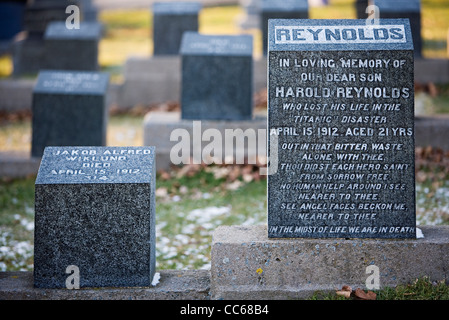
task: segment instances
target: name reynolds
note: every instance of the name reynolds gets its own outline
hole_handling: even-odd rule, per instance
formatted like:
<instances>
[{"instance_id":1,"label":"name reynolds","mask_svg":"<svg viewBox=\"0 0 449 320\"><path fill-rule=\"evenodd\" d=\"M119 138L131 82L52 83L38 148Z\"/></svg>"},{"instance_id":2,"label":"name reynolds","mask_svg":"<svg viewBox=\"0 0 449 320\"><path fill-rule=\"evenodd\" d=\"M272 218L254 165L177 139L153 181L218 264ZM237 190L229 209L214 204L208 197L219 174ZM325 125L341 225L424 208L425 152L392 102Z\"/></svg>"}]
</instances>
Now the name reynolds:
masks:
<instances>
[{"instance_id":1,"label":"name reynolds","mask_svg":"<svg viewBox=\"0 0 449 320\"><path fill-rule=\"evenodd\" d=\"M346 25L342 26L275 26L275 44L327 44L350 43L406 43L406 38L404 25L385 25L373 26L365 25L351 26Z\"/></svg>"}]
</instances>

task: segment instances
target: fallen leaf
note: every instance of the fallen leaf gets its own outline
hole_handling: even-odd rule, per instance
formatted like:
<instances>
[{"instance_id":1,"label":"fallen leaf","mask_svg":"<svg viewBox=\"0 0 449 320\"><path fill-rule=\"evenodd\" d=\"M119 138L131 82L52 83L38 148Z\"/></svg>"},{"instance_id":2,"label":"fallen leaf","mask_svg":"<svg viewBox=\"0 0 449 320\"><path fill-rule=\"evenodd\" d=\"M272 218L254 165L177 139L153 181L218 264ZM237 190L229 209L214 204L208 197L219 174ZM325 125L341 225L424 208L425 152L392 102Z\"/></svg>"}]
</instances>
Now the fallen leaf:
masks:
<instances>
[{"instance_id":1,"label":"fallen leaf","mask_svg":"<svg viewBox=\"0 0 449 320\"><path fill-rule=\"evenodd\" d=\"M346 298L350 298L351 295L353 290L352 289L350 286L346 285L344 285L341 290L337 290L336 293L336 294L340 296L344 296Z\"/></svg>"},{"instance_id":2,"label":"fallen leaf","mask_svg":"<svg viewBox=\"0 0 449 320\"><path fill-rule=\"evenodd\" d=\"M376 296L377 296L374 292L370 291L366 292L359 288L357 288L354 293L355 297L362 300L376 300Z\"/></svg>"},{"instance_id":3,"label":"fallen leaf","mask_svg":"<svg viewBox=\"0 0 449 320\"><path fill-rule=\"evenodd\" d=\"M338 290L340 291L336 291L336 294L340 296L344 296L346 298L350 298L351 294L351 292L350 291L342 290Z\"/></svg>"},{"instance_id":4,"label":"fallen leaf","mask_svg":"<svg viewBox=\"0 0 449 320\"><path fill-rule=\"evenodd\" d=\"M351 289L353 288L347 285L344 285L341 290L346 291L352 292L353 290Z\"/></svg>"}]
</instances>

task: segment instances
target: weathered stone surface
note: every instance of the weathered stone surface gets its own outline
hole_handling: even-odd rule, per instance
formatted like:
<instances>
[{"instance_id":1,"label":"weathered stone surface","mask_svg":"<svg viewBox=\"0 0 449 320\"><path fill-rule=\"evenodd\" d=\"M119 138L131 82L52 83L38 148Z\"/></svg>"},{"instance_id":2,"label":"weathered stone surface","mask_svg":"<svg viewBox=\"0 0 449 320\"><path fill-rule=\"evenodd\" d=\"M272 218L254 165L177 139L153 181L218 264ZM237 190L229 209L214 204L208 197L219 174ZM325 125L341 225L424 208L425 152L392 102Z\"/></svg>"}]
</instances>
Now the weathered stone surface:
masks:
<instances>
[{"instance_id":1,"label":"weathered stone surface","mask_svg":"<svg viewBox=\"0 0 449 320\"><path fill-rule=\"evenodd\" d=\"M298 299L308 297L317 291L326 292L334 292L346 284L353 288L372 289L373 266L378 268L379 289L410 283L425 276L429 277L432 281L440 281L448 278L447 262L449 258L449 226L419 226L425 238L396 240L388 239L267 239L267 226L222 226L216 229L213 235L211 254L211 299Z\"/></svg>"},{"instance_id":2,"label":"weathered stone surface","mask_svg":"<svg viewBox=\"0 0 449 320\"><path fill-rule=\"evenodd\" d=\"M366 26L365 20L270 20L268 70L268 123L270 142L277 145L277 172L268 176L268 231L270 237L415 238L414 114L413 47L409 23L403 19L393 20L382 20L379 26Z\"/></svg>"},{"instance_id":3,"label":"weathered stone surface","mask_svg":"<svg viewBox=\"0 0 449 320\"><path fill-rule=\"evenodd\" d=\"M67 279L66 268L73 265L79 268L80 287L101 287L150 286L155 272L155 147L47 147L42 159L35 185L34 285L39 288L65 288Z\"/></svg>"}]
</instances>

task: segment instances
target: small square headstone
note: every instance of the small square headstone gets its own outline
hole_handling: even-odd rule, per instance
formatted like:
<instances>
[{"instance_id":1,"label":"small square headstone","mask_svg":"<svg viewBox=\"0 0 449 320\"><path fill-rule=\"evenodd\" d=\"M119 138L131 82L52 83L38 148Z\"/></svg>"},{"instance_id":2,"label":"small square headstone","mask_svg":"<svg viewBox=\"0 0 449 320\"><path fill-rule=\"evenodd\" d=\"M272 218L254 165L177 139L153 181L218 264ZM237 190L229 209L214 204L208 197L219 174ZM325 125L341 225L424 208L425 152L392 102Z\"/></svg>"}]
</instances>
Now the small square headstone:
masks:
<instances>
[{"instance_id":1,"label":"small square headstone","mask_svg":"<svg viewBox=\"0 0 449 320\"><path fill-rule=\"evenodd\" d=\"M307 20L270 20L269 32L268 79L268 122L270 162L272 167L268 176L268 233L271 238L294 237L315 238L414 238L416 234L414 148L414 53L409 22L405 19L380 20L380 25L368 26L364 20Z\"/></svg>"},{"instance_id":2,"label":"small square headstone","mask_svg":"<svg viewBox=\"0 0 449 320\"><path fill-rule=\"evenodd\" d=\"M187 31L199 32L199 22L198 17L202 6L200 2L174 2L157 2L153 4L153 52L155 56L162 55L178 55L182 39L183 33Z\"/></svg>"},{"instance_id":3,"label":"small square headstone","mask_svg":"<svg viewBox=\"0 0 449 320\"><path fill-rule=\"evenodd\" d=\"M109 74L97 72L78 72L45 70L40 72L35 86L33 90L32 115L32 145L31 156L36 157L42 156L45 146L104 146L106 142L106 134L108 114L106 99L109 80Z\"/></svg>"},{"instance_id":4,"label":"small square headstone","mask_svg":"<svg viewBox=\"0 0 449 320\"><path fill-rule=\"evenodd\" d=\"M35 183L35 227L34 250L34 286L40 288L67 288L67 280L74 272L66 269L74 265L77 269L80 287L101 287L150 286L155 272L155 147L46 147Z\"/></svg>"},{"instance_id":5,"label":"small square headstone","mask_svg":"<svg viewBox=\"0 0 449 320\"><path fill-rule=\"evenodd\" d=\"M102 28L101 24L97 22L81 22L79 29L74 28L72 29L67 28L66 23L61 21L57 21L49 24L44 35L45 47L45 53L43 69L60 70L69 70L96 71L99 69L98 56L98 50L99 42L101 38Z\"/></svg>"},{"instance_id":6,"label":"small square headstone","mask_svg":"<svg viewBox=\"0 0 449 320\"><path fill-rule=\"evenodd\" d=\"M253 51L252 35L205 35L193 32L188 32L184 34L181 48L182 66L181 115L183 119L214 120L247 120L252 119L253 65L252 55Z\"/></svg>"},{"instance_id":7,"label":"small square headstone","mask_svg":"<svg viewBox=\"0 0 449 320\"><path fill-rule=\"evenodd\" d=\"M308 0L261 0L260 8L261 16L262 36L263 50L263 54L267 55L268 37L268 23L269 19L306 19L310 16L308 12L309 8Z\"/></svg>"}]
</instances>

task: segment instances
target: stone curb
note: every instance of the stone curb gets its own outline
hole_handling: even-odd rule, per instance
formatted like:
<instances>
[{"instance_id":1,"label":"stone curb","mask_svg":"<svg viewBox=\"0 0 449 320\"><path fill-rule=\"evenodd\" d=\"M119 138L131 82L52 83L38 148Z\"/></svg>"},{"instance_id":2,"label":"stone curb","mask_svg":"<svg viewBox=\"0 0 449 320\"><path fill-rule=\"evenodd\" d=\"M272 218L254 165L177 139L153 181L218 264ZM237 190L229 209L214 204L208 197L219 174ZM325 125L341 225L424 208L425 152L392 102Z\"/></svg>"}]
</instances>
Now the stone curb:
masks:
<instances>
[{"instance_id":1,"label":"stone curb","mask_svg":"<svg viewBox=\"0 0 449 320\"><path fill-rule=\"evenodd\" d=\"M158 284L152 287L114 288L82 288L77 290L59 289L38 289L33 287L33 272L0 272L0 300L209 300L210 282L210 272L206 270L185 270L181 271L171 270L156 271L160 273L160 279Z\"/></svg>"}]
</instances>

